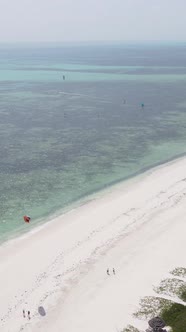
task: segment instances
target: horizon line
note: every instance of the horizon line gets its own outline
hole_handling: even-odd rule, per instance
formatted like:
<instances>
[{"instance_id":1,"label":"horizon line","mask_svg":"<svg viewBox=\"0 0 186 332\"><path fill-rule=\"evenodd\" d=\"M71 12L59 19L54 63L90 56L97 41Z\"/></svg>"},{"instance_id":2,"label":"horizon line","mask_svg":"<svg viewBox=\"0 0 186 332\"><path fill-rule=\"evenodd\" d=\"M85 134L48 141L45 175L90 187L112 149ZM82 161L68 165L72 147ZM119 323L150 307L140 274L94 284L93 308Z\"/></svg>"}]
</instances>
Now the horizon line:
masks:
<instances>
[{"instance_id":1,"label":"horizon line","mask_svg":"<svg viewBox=\"0 0 186 332\"><path fill-rule=\"evenodd\" d=\"M0 45L16 45L25 44L29 45L34 44L102 44L100 43L109 44L150 44L160 44L164 43L168 44L175 43L179 44L186 43L186 40L179 40L181 41L173 40L90 40L92 41L84 40L79 40L77 41L5 41L0 41Z\"/></svg>"}]
</instances>

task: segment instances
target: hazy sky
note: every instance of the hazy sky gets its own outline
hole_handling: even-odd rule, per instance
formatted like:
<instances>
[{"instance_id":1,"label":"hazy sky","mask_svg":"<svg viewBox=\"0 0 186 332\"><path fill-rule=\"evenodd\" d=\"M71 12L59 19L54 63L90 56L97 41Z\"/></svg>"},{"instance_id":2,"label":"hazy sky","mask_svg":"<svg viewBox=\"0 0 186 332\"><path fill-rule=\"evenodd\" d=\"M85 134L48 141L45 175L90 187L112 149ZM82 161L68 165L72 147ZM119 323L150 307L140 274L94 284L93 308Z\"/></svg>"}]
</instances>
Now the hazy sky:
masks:
<instances>
[{"instance_id":1,"label":"hazy sky","mask_svg":"<svg viewBox=\"0 0 186 332\"><path fill-rule=\"evenodd\" d=\"M53 42L64 41L84 41L113 40L117 41L164 40L186 40L186 0L0 0L0 42L17 42L28 41L26 42L49 41Z\"/></svg>"}]
</instances>

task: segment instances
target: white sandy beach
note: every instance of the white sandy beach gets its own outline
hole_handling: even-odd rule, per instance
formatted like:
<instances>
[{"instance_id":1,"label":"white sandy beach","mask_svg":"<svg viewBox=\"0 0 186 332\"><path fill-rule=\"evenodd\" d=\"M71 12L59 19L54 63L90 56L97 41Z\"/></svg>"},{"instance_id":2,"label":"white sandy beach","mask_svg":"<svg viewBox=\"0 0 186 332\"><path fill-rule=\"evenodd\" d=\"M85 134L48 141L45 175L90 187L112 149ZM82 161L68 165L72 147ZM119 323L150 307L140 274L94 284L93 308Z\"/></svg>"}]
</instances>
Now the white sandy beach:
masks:
<instances>
[{"instance_id":1,"label":"white sandy beach","mask_svg":"<svg viewBox=\"0 0 186 332\"><path fill-rule=\"evenodd\" d=\"M186 229L186 157L159 167L126 182L117 185L98 195L98 197L50 222L46 225L31 233L9 242L0 247L0 332L34 331L53 332L113 332L120 331L129 324L142 329L147 328L147 322L134 319L131 314L138 308L140 297L153 294L153 285L158 285L161 280L166 277L169 271L179 266L186 267L186 243L185 239ZM31 310L31 320L22 317L22 309ZM43 317L38 314L38 306L43 306L47 315ZM108 267L112 273L113 266L117 274L108 276L106 272Z\"/></svg>"}]
</instances>

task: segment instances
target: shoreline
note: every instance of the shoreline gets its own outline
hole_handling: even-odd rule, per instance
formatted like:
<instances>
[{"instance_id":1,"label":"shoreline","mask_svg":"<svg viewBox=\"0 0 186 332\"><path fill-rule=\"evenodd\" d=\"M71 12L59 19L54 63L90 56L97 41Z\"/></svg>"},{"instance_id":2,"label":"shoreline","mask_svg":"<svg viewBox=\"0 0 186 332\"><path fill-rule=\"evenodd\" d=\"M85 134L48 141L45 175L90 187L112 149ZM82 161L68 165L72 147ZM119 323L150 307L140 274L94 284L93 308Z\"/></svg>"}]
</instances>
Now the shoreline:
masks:
<instances>
[{"instance_id":1,"label":"shoreline","mask_svg":"<svg viewBox=\"0 0 186 332\"><path fill-rule=\"evenodd\" d=\"M61 209L59 209L52 213L47 216L44 216L36 220L32 229L30 230L23 230L22 228L9 236L6 236L4 240L0 239L0 246L15 240L16 239L21 239L21 238L29 235L38 231L44 227L48 225L48 223L53 222L57 218L61 217L66 214L96 199L101 197L105 194L113 190L119 186L127 185L134 180L138 182L138 178L140 179L144 176L148 174L149 172L157 170L165 165L168 165L183 159L186 157L186 153L184 152L169 158L162 162L158 162L153 165L148 166L144 167L138 171L133 173L133 174L120 179L115 181L113 181L101 188L95 191L87 193L78 199L72 202L65 207Z\"/></svg>"},{"instance_id":2,"label":"shoreline","mask_svg":"<svg viewBox=\"0 0 186 332\"><path fill-rule=\"evenodd\" d=\"M63 332L86 332L88 327L89 332L115 331L116 327L122 330L128 323L140 328L147 328L146 322L136 320L131 316L138 306L140 297L153 294L153 284L159 282L173 268L180 266L186 266L186 259L184 254L186 225L185 220L186 188L186 157L182 157L165 164L162 164L126 181L118 183L97 193L95 198L44 224L20 237L9 241L0 246L0 275L1 295L3 300L0 304L0 328L2 332L34 331L59 332L62 328ZM23 309L31 311L31 320L23 319L22 314ZM38 314L38 306L43 306L47 314L44 318ZM108 276L105 271L114 267L117 275Z\"/></svg>"}]
</instances>

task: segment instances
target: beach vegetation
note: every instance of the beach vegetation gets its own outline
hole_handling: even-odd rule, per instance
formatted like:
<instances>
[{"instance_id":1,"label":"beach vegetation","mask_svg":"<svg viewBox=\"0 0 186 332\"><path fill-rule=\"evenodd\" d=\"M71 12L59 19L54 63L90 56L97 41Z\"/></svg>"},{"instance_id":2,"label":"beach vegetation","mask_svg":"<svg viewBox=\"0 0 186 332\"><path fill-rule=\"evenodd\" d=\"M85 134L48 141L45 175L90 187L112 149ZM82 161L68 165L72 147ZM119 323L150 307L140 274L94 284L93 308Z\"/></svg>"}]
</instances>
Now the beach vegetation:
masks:
<instances>
[{"instance_id":1,"label":"beach vegetation","mask_svg":"<svg viewBox=\"0 0 186 332\"><path fill-rule=\"evenodd\" d=\"M172 332L186 332L186 305L183 303L177 303L181 300L186 303L186 284L185 280L186 274L186 269L181 267L175 269L170 273L175 277L162 280L159 286L154 288L154 291L160 296L147 296L141 299L140 303L140 307L138 311L134 315L136 318L148 320L156 316L160 316L166 323L166 326L169 326ZM171 300L163 298L163 295L170 296Z\"/></svg>"},{"instance_id":2,"label":"beach vegetation","mask_svg":"<svg viewBox=\"0 0 186 332\"><path fill-rule=\"evenodd\" d=\"M121 332L141 332L141 331L134 327L135 326L129 325L128 324L127 328L126 328Z\"/></svg>"},{"instance_id":3,"label":"beach vegetation","mask_svg":"<svg viewBox=\"0 0 186 332\"><path fill-rule=\"evenodd\" d=\"M145 298L141 300L140 305L141 306L137 313L134 314L135 317L149 320L149 319L158 315L159 316L166 322L166 326L170 326L172 330L172 332L185 332L186 330L186 308L183 304L175 303L165 299L153 297L145 297ZM186 288L184 293L185 295L186 293ZM124 332L129 332L126 330L124 330Z\"/></svg>"},{"instance_id":4,"label":"beach vegetation","mask_svg":"<svg viewBox=\"0 0 186 332\"><path fill-rule=\"evenodd\" d=\"M174 275L174 276L186 278L186 268L182 267L177 267L179 268L175 268L173 271L169 272Z\"/></svg>"},{"instance_id":5,"label":"beach vegetation","mask_svg":"<svg viewBox=\"0 0 186 332\"><path fill-rule=\"evenodd\" d=\"M156 316L160 316L162 309L163 308L168 310L171 307L172 301L164 299L164 298L152 296L146 296L140 300L140 306L139 310L135 313L134 312L134 317L141 319L148 319L152 318Z\"/></svg>"},{"instance_id":6,"label":"beach vegetation","mask_svg":"<svg viewBox=\"0 0 186 332\"><path fill-rule=\"evenodd\" d=\"M185 302L186 302L186 286L182 288L182 292L180 296L181 299Z\"/></svg>"},{"instance_id":7,"label":"beach vegetation","mask_svg":"<svg viewBox=\"0 0 186 332\"><path fill-rule=\"evenodd\" d=\"M155 292L159 294L162 294L170 296L175 296L179 298L184 301L186 300L186 290L185 292L186 286L186 282L185 282L182 280L175 278L168 278L161 281L160 286L154 288Z\"/></svg>"},{"instance_id":8,"label":"beach vegetation","mask_svg":"<svg viewBox=\"0 0 186 332\"><path fill-rule=\"evenodd\" d=\"M186 330L186 306L177 303L173 303L170 308L166 309L163 309L161 315L162 319L166 322L166 324L171 326L173 332L185 332Z\"/></svg>"}]
</instances>

